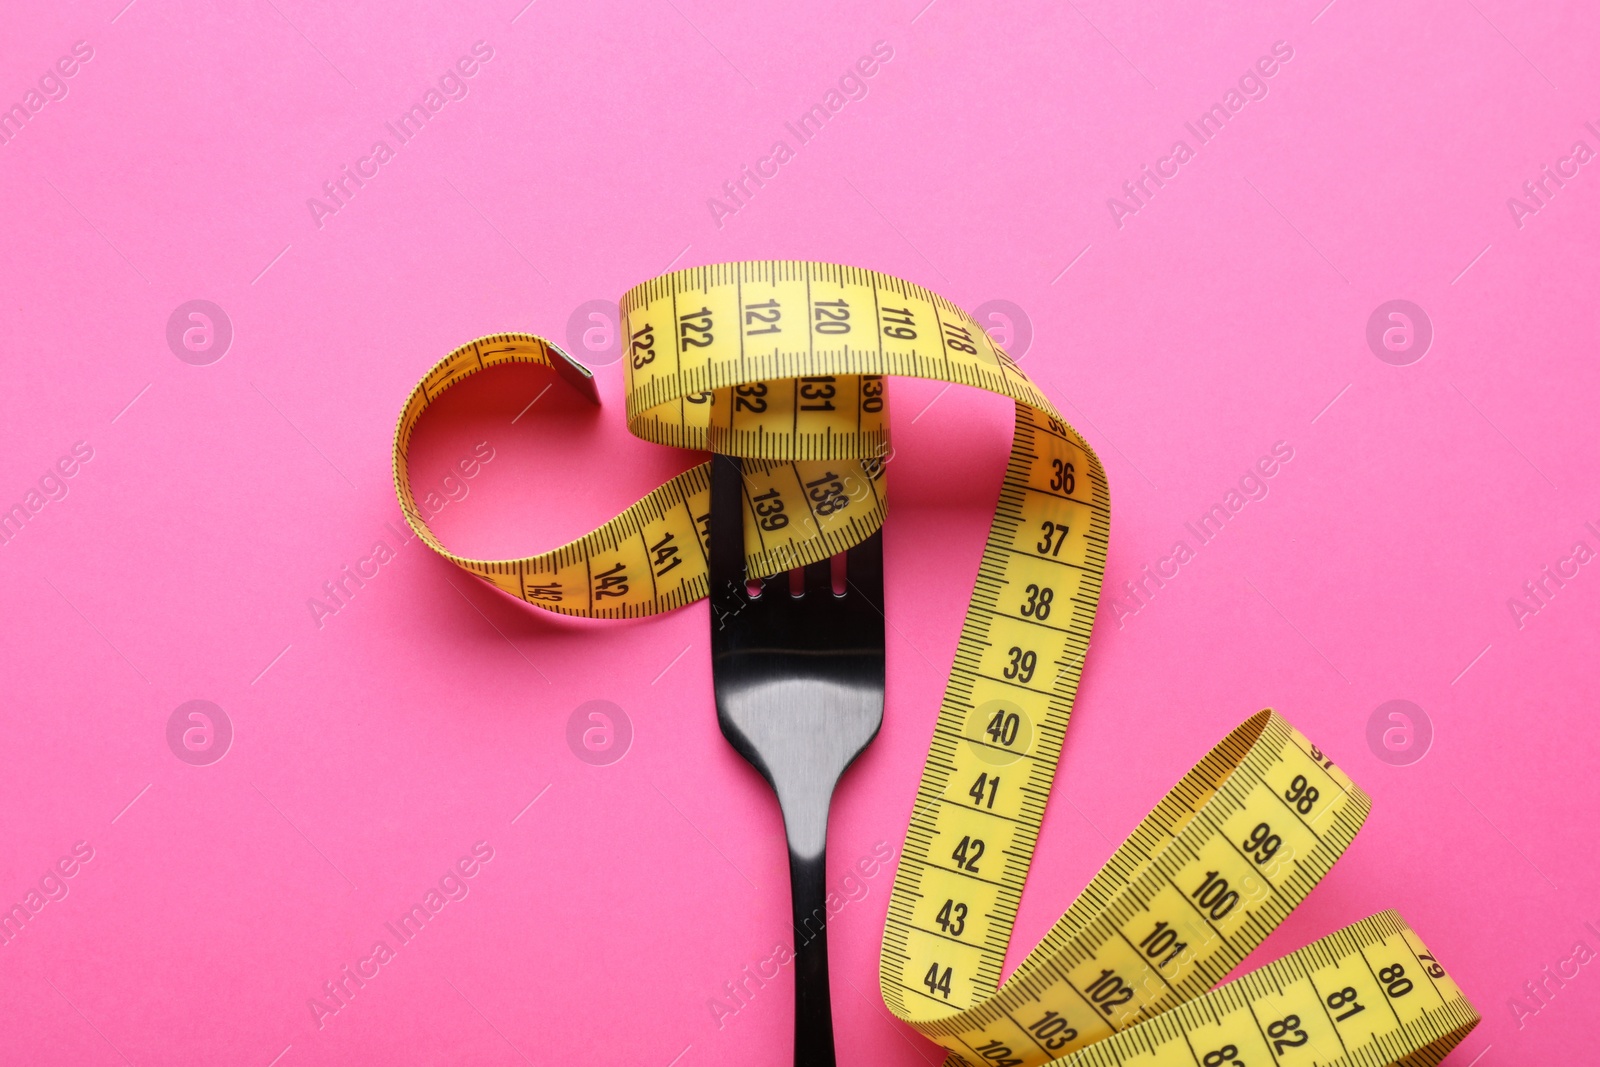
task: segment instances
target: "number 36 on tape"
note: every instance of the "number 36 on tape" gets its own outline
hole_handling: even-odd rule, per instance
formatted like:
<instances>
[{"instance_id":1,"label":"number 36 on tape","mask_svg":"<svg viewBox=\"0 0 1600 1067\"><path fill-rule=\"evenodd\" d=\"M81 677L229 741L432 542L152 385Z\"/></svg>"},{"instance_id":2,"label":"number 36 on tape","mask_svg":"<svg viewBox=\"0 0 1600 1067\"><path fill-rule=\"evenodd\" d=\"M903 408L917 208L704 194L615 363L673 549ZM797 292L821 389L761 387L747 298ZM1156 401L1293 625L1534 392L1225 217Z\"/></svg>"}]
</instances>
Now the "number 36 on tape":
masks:
<instances>
[{"instance_id":1,"label":"number 36 on tape","mask_svg":"<svg viewBox=\"0 0 1600 1067\"><path fill-rule=\"evenodd\" d=\"M884 274L830 264L769 261L706 266L671 273L631 289L621 302L628 427L652 443L744 456L746 568L762 577L826 558L870 536L884 521L889 376L919 377L989 390L1016 402L1012 450L912 811L884 932L879 975L886 1005L968 1067L1154 1067L1320 1067L1438 1063L1480 1019L1441 964L1395 912L1375 914L1220 988L1214 988L1309 892L1353 839L1371 802L1336 765L1275 712L1259 712L1228 735L1155 807L1003 985L999 977L1071 711L1100 594L1111 505L1100 461L1014 361L965 312L930 291ZM474 340L444 357L415 388L402 409L394 445L395 486L407 521L433 550L503 591L555 613L619 619L674 609L707 595L708 466L687 470L583 538L524 559L480 560L453 554L432 533L410 485L406 453L422 413L451 385L505 362L549 366L594 404L599 399L588 371L533 334L498 334Z\"/></svg>"}]
</instances>

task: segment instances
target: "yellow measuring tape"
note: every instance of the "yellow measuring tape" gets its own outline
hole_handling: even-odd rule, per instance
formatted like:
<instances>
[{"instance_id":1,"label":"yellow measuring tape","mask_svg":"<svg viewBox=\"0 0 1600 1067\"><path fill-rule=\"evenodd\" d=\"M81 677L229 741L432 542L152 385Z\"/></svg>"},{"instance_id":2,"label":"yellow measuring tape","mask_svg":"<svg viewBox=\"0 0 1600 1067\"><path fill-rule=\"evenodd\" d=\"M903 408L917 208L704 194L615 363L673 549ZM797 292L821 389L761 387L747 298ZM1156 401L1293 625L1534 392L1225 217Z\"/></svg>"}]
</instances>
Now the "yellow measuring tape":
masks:
<instances>
[{"instance_id":1,"label":"yellow measuring tape","mask_svg":"<svg viewBox=\"0 0 1600 1067\"><path fill-rule=\"evenodd\" d=\"M1274 712L1257 713L1215 747L1144 820L1044 938L1002 985L1001 969L1071 710L1098 601L1110 523L1106 475L1092 450L973 318L929 290L876 272L819 263L771 261L710 266L674 272L629 290L620 304L628 428L650 442L745 457L745 540L749 573L765 577L831 556L871 535L883 522L888 434L886 377L898 375L963 384L1008 396L1017 403L1012 451L914 806L888 912L880 965L882 995L894 1013L971 1067L1186 1065L1220 1067L1436 1064L1480 1019L1445 970L1393 911L1375 915L1216 990L1212 990L1314 887L1359 830L1371 802L1335 764ZM586 536L548 552L513 560L475 560L452 553L429 530L409 482L406 452L422 412L450 386L486 368L513 362L549 366L598 404L589 373L541 337L501 333L452 351L414 388L401 413L393 451L396 487L407 522L433 550L506 592L553 612L599 618L635 617L676 608L707 595L708 464L684 472Z\"/></svg>"}]
</instances>

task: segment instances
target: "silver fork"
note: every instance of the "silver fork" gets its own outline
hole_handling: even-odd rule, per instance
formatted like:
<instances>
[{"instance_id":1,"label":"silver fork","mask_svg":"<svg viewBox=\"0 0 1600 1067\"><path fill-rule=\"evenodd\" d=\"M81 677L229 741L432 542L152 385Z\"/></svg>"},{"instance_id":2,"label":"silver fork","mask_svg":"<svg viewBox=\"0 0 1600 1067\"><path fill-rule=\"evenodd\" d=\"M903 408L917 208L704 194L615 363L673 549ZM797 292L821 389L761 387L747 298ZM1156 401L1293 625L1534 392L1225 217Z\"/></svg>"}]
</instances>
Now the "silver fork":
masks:
<instances>
[{"instance_id":1,"label":"silver fork","mask_svg":"<svg viewBox=\"0 0 1600 1067\"><path fill-rule=\"evenodd\" d=\"M768 580L758 592L747 588L743 539L745 497L740 459L716 454L713 458L709 561L714 689L719 722L726 739L772 785L782 811L788 843L795 938L795 1067L835 1066L826 942L825 844L830 800L839 776L877 734L883 717L885 665L881 532L846 552L846 592L833 593L829 560L804 567L804 595L792 595L783 576Z\"/></svg>"}]
</instances>

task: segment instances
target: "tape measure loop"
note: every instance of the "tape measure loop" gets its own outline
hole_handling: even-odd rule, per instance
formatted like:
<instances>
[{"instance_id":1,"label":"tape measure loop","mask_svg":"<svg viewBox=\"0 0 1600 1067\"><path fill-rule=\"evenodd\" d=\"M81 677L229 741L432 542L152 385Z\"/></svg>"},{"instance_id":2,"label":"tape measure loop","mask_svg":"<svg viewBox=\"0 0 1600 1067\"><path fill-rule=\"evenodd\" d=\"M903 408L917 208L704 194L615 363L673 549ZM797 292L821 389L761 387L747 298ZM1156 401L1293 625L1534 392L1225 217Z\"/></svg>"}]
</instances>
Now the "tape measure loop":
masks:
<instances>
[{"instance_id":1,"label":"tape measure loop","mask_svg":"<svg viewBox=\"0 0 1600 1067\"><path fill-rule=\"evenodd\" d=\"M1135 829L1008 979L1000 977L1097 613L1109 538L1110 502L1106 474L1092 449L973 317L921 286L861 268L800 261L764 261L685 268L634 287L619 301L628 429L646 441L743 457L747 573L764 577L830 557L869 537L884 521L889 450L888 377L917 377L988 390L1016 402L1012 447L919 785L888 911L880 959L881 994L893 1012L971 1067L1107 1067L1434 1063L1478 1020L1440 964L1393 912L1371 917L1219 989L1211 990L1308 894L1359 831L1371 802L1329 758L1273 711L1255 714L1210 750ZM680 607L707 595L708 465L683 472L589 534L549 551L507 561L470 559L448 551L430 530L407 477L406 452L425 409L456 382L509 361L550 366L593 399L591 378L551 343L514 332L472 340L433 366L404 403L394 441L395 487L407 522L434 551L510 594L553 613L626 619Z\"/></svg>"}]
</instances>

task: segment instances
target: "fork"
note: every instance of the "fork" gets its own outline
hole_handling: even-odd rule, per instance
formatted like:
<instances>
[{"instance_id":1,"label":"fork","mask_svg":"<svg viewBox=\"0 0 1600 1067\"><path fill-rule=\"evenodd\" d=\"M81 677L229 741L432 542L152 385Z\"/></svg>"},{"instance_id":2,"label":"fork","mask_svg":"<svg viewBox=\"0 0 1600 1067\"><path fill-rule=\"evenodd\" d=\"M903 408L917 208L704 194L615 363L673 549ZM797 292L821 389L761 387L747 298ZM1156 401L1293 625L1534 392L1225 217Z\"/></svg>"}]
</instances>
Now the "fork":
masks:
<instances>
[{"instance_id":1,"label":"fork","mask_svg":"<svg viewBox=\"0 0 1600 1067\"><path fill-rule=\"evenodd\" d=\"M713 456L709 556L713 678L719 725L728 742L771 784L780 805L788 843L795 938L795 1067L835 1067L826 943L826 829L831 796L841 774L877 734L883 715L885 672L881 531L846 552L846 592L834 594L828 559L804 567L803 595L792 595L781 575L758 588L746 580L743 543L745 498L741 460L719 454Z\"/></svg>"}]
</instances>

